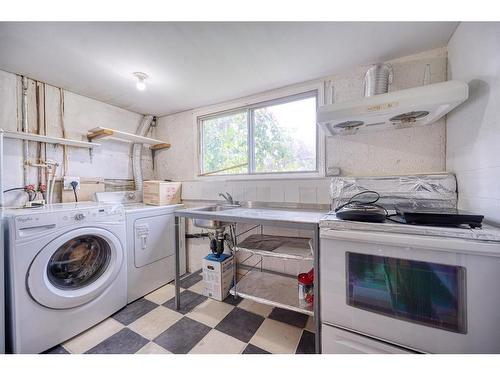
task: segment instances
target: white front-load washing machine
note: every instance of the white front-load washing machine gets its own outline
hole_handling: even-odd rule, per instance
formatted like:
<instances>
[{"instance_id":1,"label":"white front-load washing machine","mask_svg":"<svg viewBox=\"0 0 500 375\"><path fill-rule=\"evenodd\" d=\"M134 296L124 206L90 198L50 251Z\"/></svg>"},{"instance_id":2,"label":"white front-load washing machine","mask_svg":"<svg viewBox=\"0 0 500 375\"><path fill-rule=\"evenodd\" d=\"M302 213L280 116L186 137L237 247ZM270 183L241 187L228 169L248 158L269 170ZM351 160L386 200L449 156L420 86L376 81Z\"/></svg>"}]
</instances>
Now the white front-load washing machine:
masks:
<instances>
[{"instance_id":1,"label":"white front-load washing machine","mask_svg":"<svg viewBox=\"0 0 500 375\"><path fill-rule=\"evenodd\" d=\"M14 353L38 353L59 344L98 323L126 305L127 301L126 287L127 283L125 243L126 234L124 209L122 205L108 205L92 203L52 204L43 208L10 210L6 212L8 225L6 238L7 302L7 350Z\"/></svg>"},{"instance_id":2,"label":"white front-load washing machine","mask_svg":"<svg viewBox=\"0 0 500 375\"><path fill-rule=\"evenodd\" d=\"M126 212L127 250L127 264L128 272L127 279L128 303L132 302L142 297L156 289L174 280L175 274L175 251L174 212L184 206L180 204L157 206L149 205L142 203L142 191L123 191L121 192L106 192L96 193L96 198L99 202L122 203ZM185 230L185 220L181 220L180 224L179 253L180 275L184 274L186 270L186 255L184 234Z\"/></svg>"}]
</instances>

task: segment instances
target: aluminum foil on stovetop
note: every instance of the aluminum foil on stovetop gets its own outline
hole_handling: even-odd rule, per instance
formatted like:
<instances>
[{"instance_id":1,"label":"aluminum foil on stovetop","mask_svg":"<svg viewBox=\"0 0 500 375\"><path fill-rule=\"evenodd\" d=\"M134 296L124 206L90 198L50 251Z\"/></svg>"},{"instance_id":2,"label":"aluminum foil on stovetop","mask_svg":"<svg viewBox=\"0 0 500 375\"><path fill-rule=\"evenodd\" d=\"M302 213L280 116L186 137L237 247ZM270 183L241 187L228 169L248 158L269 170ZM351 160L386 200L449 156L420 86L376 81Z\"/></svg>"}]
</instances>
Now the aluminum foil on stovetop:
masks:
<instances>
[{"instance_id":1,"label":"aluminum foil on stovetop","mask_svg":"<svg viewBox=\"0 0 500 375\"><path fill-rule=\"evenodd\" d=\"M393 209L396 205L418 208L456 208L457 204L457 187L455 175L447 173L440 173L438 174L423 174L392 176L355 176L333 177L330 186L330 195L332 203L332 208L348 202L352 196L363 191L372 190L380 194L380 199L377 203L382 205L388 209Z\"/></svg>"}]
</instances>

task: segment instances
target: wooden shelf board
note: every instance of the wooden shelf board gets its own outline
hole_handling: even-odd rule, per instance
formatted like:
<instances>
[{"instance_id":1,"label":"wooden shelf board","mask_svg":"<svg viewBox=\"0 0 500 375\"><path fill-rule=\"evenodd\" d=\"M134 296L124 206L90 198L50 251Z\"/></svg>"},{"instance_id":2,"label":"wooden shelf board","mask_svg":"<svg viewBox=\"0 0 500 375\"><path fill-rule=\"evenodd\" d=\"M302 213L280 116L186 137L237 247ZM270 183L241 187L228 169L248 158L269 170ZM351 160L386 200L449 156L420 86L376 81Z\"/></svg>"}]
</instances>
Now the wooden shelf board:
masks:
<instances>
[{"instance_id":1,"label":"wooden shelf board","mask_svg":"<svg viewBox=\"0 0 500 375\"><path fill-rule=\"evenodd\" d=\"M87 137L91 140L91 139L104 138L106 137L123 141L148 145L154 150L166 149L171 145L163 141L130 133L113 129L102 127L97 127L88 131Z\"/></svg>"}]
</instances>

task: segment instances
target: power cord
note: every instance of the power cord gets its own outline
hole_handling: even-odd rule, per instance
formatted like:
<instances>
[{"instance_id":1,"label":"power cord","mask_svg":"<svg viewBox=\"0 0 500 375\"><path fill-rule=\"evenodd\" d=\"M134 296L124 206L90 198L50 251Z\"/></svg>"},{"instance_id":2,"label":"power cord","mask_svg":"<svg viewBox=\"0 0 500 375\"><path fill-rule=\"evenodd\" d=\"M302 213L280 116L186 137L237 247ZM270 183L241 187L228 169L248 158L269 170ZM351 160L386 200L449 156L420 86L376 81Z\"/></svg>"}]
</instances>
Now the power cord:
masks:
<instances>
[{"instance_id":1,"label":"power cord","mask_svg":"<svg viewBox=\"0 0 500 375\"><path fill-rule=\"evenodd\" d=\"M3 191L3 193L4 193L17 190L25 190L25 187L17 187L15 188L11 188Z\"/></svg>"},{"instance_id":2,"label":"power cord","mask_svg":"<svg viewBox=\"0 0 500 375\"><path fill-rule=\"evenodd\" d=\"M351 207L355 208L357 206L372 207L376 207L382 209L385 213L385 219L394 222L401 224L403 222L396 220L392 218L400 215L396 214L389 214L386 208L376 203L380 198L380 194L377 192L372 190L368 190L356 194L351 197L348 202L339 206L334 209L334 212L337 212L343 208L347 207ZM374 198L366 201L355 199L367 194L371 194L375 196Z\"/></svg>"},{"instance_id":3,"label":"power cord","mask_svg":"<svg viewBox=\"0 0 500 375\"><path fill-rule=\"evenodd\" d=\"M4 193L21 190L25 192L28 196L28 201L33 201L36 197L36 192L32 190L28 190L27 187L17 187L15 188L11 188L3 191L3 193Z\"/></svg>"},{"instance_id":4,"label":"power cord","mask_svg":"<svg viewBox=\"0 0 500 375\"><path fill-rule=\"evenodd\" d=\"M385 211L386 217L390 216L387 210L382 206L375 203L380 199L380 195L377 191L368 190L356 194L351 197L348 202L339 206L334 209L334 212L338 212L341 209L347 207L366 206L370 206L380 208ZM353 199L367 194L372 194L376 197L367 201Z\"/></svg>"},{"instance_id":5,"label":"power cord","mask_svg":"<svg viewBox=\"0 0 500 375\"><path fill-rule=\"evenodd\" d=\"M78 202L78 195L77 197L76 187L78 186L78 182L76 181L72 181L70 184L73 190L75 199L75 202Z\"/></svg>"}]
</instances>

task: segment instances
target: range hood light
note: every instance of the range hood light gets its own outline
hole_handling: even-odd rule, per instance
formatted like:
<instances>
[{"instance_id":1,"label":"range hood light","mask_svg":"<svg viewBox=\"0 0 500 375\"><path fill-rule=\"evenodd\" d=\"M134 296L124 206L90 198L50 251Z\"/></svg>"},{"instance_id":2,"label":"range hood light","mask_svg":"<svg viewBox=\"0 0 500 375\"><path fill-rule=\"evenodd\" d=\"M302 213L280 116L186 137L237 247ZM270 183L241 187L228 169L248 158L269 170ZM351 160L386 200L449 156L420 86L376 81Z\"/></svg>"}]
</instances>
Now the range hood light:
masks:
<instances>
[{"instance_id":1,"label":"range hood light","mask_svg":"<svg viewBox=\"0 0 500 375\"><path fill-rule=\"evenodd\" d=\"M404 113L390 118L390 121L396 123L411 123L416 122L416 120L426 117L430 113L427 111L411 111L413 112Z\"/></svg>"},{"instance_id":2,"label":"range hood light","mask_svg":"<svg viewBox=\"0 0 500 375\"><path fill-rule=\"evenodd\" d=\"M344 129L356 128L361 126L365 123L362 121L346 121L344 122L339 123L333 126L335 127L333 128Z\"/></svg>"}]
</instances>

